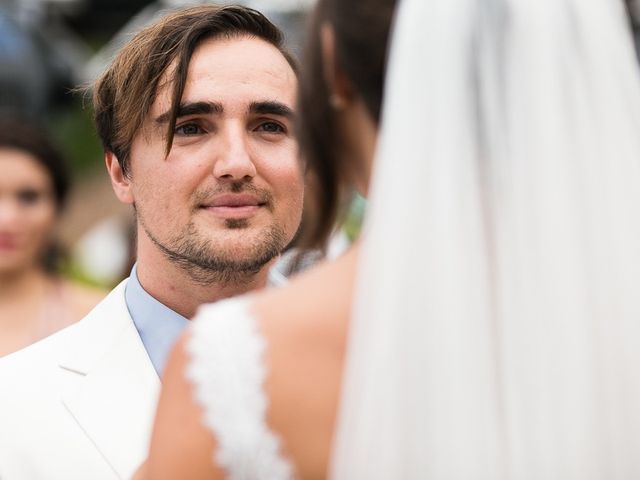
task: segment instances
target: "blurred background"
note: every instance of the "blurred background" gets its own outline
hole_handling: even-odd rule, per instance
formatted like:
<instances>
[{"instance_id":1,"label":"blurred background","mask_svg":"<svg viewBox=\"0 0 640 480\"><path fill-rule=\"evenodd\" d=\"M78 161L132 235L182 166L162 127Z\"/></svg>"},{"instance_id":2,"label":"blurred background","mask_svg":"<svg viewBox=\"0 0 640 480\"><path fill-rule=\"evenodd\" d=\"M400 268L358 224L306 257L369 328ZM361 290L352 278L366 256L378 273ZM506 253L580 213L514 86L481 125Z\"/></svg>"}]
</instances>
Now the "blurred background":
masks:
<instances>
[{"instance_id":1,"label":"blurred background","mask_svg":"<svg viewBox=\"0 0 640 480\"><path fill-rule=\"evenodd\" d=\"M73 90L90 83L104 68L121 45L135 32L170 8L210 2L202 1L169 0L0 0L0 110L13 109L31 114L44 124L63 151L72 168L74 187L60 226L58 237L69 253L64 269L67 276L92 284L109 287L128 274L134 253L132 249L132 211L115 199L104 167L102 150L93 127L90 99ZM285 31L289 48L296 54L300 53L305 22L314 0L238 0L234 2L218 0L217 4L238 3L259 9ZM361 198L356 198L344 229L347 239L352 239L358 232L365 205ZM640 39L640 0L625 0L630 14L632 28L637 40Z\"/></svg>"},{"instance_id":2,"label":"blurred background","mask_svg":"<svg viewBox=\"0 0 640 480\"><path fill-rule=\"evenodd\" d=\"M289 48L296 54L300 53L305 21L314 0L294 0L218 1L214 2L175 0L0 0L0 110L14 110L31 115L44 124L63 151L72 169L74 185L58 234L61 243L66 246L69 254L64 268L67 276L95 285L110 287L128 274L132 259L132 210L117 201L112 191L104 166L102 149L93 126L90 98L74 90L89 83L100 74L117 50L134 33L170 8L205 3L232 3L246 5L260 10L285 31Z\"/></svg>"}]
</instances>

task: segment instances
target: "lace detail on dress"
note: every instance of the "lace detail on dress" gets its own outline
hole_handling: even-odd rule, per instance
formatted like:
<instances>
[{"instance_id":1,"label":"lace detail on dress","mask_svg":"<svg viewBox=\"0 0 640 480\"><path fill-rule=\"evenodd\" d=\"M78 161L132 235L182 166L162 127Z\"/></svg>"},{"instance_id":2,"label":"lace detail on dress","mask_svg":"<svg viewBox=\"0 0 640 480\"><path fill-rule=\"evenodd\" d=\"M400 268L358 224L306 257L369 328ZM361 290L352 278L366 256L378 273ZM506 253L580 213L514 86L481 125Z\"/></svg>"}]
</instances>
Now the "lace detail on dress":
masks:
<instances>
[{"instance_id":1,"label":"lace detail on dress","mask_svg":"<svg viewBox=\"0 0 640 480\"><path fill-rule=\"evenodd\" d=\"M292 466L280 455L279 440L268 428L266 422L267 401L263 388L266 372L263 360L266 344L258 329L256 321L248 311L248 298L236 298L201 307L192 324L188 349L192 359L186 373L194 386L196 400L202 405L204 413L204 423L215 435L218 445L218 449L215 460L227 473L231 480L288 480L293 478Z\"/></svg>"}]
</instances>

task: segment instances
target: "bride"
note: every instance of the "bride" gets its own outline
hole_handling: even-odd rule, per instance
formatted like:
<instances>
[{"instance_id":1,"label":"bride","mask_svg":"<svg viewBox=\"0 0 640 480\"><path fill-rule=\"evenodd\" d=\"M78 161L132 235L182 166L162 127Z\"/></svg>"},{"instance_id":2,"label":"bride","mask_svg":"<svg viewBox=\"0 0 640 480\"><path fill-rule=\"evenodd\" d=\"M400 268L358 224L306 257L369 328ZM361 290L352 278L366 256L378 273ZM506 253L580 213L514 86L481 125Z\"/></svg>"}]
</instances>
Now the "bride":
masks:
<instances>
[{"instance_id":1,"label":"bride","mask_svg":"<svg viewBox=\"0 0 640 480\"><path fill-rule=\"evenodd\" d=\"M342 257L296 279L283 289L204 306L174 353L163 386L149 459L149 478L283 479L287 478L382 479L640 479L640 299L640 214L640 82L623 0L402 0L395 22L375 168L369 185L370 160L376 136L375 96L362 87L374 77L356 65L383 66L365 57L378 52L355 26L376 30L377 1L320 0L314 32L318 55L301 81L302 145L319 185L336 187L317 200L323 220L332 220L343 177L369 189L370 202L362 242ZM312 239L321 239L328 223L321 221ZM338 156L329 151L326 135L333 135ZM328 116L322 100L334 111Z\"/></svg>"}]
</instances>

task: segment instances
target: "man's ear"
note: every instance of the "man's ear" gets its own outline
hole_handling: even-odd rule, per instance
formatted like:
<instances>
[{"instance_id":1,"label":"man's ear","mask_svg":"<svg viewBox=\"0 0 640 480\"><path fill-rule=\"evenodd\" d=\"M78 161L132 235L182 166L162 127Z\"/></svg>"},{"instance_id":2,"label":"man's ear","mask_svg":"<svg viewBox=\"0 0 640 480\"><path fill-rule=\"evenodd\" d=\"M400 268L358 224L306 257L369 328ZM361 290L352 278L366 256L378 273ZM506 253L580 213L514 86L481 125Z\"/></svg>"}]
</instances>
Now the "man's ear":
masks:
<instances>
[{"instance_id":1,"label":"man's ear","mask_svg":"<svg viewBox=\"0 0 640 480\"><path fill-rule=\"evenodd\" d=\"M328 90L330 103L333 108L338 109L344 108L352 97L352 91L351 86L347 78L338 66L336 55L335 32L333 26L328 23L324 23L320 29L320 37L322 61L325 80Z\"/></svg>"},{"instance_id":2,"label":"man's ear","mask_svg":"<svg viewBox=\"0 0 640 480\"><path fill-rule=\"evenodd\" d=\"M122 202L128 204L133 204L135 199L133 194L130 180L124 173L117 158L113 152L105 152L105 162L111 181L113 189L118 199Z\"/></svg>"}]
</instances>

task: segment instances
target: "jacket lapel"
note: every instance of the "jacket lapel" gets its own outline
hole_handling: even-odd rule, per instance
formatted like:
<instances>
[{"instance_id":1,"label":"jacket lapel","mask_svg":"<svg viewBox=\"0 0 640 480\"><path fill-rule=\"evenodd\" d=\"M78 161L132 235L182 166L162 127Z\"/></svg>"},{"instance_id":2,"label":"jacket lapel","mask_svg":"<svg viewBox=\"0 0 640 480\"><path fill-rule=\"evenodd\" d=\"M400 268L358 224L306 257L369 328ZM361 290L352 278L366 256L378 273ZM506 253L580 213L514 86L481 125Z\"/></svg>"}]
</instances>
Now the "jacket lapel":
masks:
<instances>
[{"instance_id":1,"label":"jacket lapel","mask_svg":"<svg viewBox=\"0 0 640 480\"><path fill-rule=\"evenodd\" d=\"M128 312L124 298L125 281L117 287L79 325L75 335L69 337L65 350L61 355L59 364L61 377L62 401L77 423L120 478L129 478L139 465L146 457L160 384L159 380Z\"/></svg>"}]
</instances>

